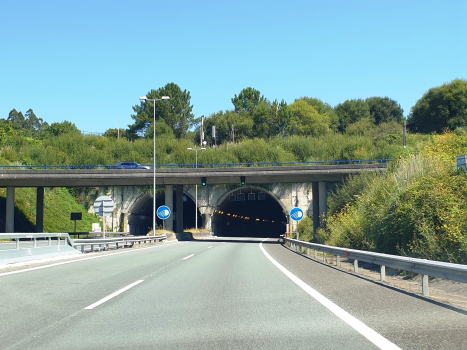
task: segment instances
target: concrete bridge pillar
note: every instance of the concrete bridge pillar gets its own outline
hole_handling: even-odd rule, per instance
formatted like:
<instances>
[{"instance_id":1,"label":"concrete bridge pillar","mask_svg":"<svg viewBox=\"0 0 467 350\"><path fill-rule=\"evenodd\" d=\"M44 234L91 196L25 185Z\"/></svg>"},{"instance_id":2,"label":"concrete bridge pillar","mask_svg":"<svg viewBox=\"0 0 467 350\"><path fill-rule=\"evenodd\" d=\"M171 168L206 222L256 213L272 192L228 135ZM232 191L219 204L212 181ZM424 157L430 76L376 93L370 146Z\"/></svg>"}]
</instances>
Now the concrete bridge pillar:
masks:
<instances>
[{"instance_id":1,"label":"concrete bridge pillar","mask_svg":"<svg viewBox=\"0 0 467 350\"><path fill-rule=\"evenodd\" d=\"M313 182L312 185L312 191L313 211L313 230L315 234L317 232L316 231L319 227L319 186L317 182Z\"/></svg>"},{"instance_id":2,"label":"concrete bridge pillar","mask_svg":"<svg viewBox=\"0 0 467 350\"><path fill-rule=\"evenodd\" d=\"M15 187L7 187L6 208L5 232L6 233L14 233L14 219L15 197Z\"/></svg>"},{"instance_id":3,"label":"concrete bridge pillar","mask_svg":"<svg viewBox=\"0 0 467 350\"><path fill-rule=\"evenodd\" d=\"M165 185L165 205L169 207L171 211L171 215L165 223L165 226L167 230L173 231L173 219L174 215L173 196L173 185Z\"/></svg>"},{"instance_id":4,"label":"concrete bridge pillar","mask_svg":"<svg viewBox=\"0 0 467 350\"><path fill-rule=\"evenodd\" d=\"M15 231L15 188L13 187L7 187L6 192L6 206L5 229L5 233L14 233Z\"/></svg>"},{"instance_id":5,"label":"concrete bridge pillar","mask_svg":"<svg viewBox=\"0 0 467 350\"><path fill-rule=\"evenodd\" d=\"M177 210L176 215L176 227L177 233L182 233L184 232L183 223L183 185L177 185L176 188L176 206Z\"/></svg>"},{"instance_id":6,"label":"concrete bridge pillar","mask_svg":"<svg viewBox=\"0 0 467 350\"><path fill-rule=\"evenodd\" d=\"M120 218L122 224L122 228L123 232L129 232L128 215L128 213L126 213L122 212Z\"/></svg>"},{"instance_id":7,"label":"concrete bridge pillar","mask_svg":"<svg viewBox=\"0 0 467 350\"><path fill-rule=\"evenodd\" d=\"M210 232L212 232L212 214L210 213L205 213L203 216L203 228Z\"/></svg>"},{"instance_id":8,"label":"concrete bridge pillar","mask_svg":"<svg viewBox=\"0 0 467 350\"><path fill-rule=\"evenodd\" d=\"M319 223L321 227L321 225L324 217L325 218L327 214L327 195L326 182L319 182L319 213L320 219Z\"/></svg>"},{"instance_id":9,"label":"concrete bridge pillar","mask_svg":"<svg viewBox=\"0 0 467 350\"><path fill-rule=\"evenodd\" d=\"M37 189L36 204L36 232L41 233L44 231L44 187L38 187Z\"/></svg>"},{"instance_id":10,"label":"concrete bridge pillar","mask_svg":"<svg viewBox=\"0 0 467 350\"><path fill-rule=\"evenodd\" d=\"M322 225L323 221L327 214L327 189L326 182L313 182L312 185L313 210L313 221L314 233Z\"/></svg>"}]
</instances>

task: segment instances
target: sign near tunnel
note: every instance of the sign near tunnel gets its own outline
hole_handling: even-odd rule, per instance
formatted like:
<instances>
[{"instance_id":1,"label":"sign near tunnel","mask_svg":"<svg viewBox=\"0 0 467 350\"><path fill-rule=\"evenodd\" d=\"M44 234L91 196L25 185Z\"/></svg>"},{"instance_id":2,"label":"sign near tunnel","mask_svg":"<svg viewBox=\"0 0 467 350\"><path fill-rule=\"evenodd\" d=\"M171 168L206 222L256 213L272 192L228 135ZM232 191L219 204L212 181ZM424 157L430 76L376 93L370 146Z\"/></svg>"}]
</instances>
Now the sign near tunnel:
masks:
<instances>
[{"instance_id":1,"label":"sign near tunnel","mask_svg":"<svg viewBox=\"0 0 467 350\"><path fill-rule=\"evenodd\" d=\"M165 220L169 218L171 213L170 208L167 206L160 206L157 210L157 215L161 220Z\"/></svg>"},{"instance_id":2,"label":"sign near tunnel","mask_svg":"<svg viewBox=\"0 0 467 350\"><path fill-rule=\"evenodd\" d=\"M303 212L300 208L296 207L292 209L290 213L290 217L295 221L300 221L303 217L304 216Z\"/></svg>"},{"instance_id":3,"label":"sign near tunnel","mask_svg":"<svg viewBox=\"0 0 467 350\"><path fill-rule=\"evenodd\" d=\"M110 197L106 196L101 196L96 199L96 200L93 205L94 211L97 215L103 217L111 215L115 207L115 203L114 202Z\"/></svg>"}]
</instances>

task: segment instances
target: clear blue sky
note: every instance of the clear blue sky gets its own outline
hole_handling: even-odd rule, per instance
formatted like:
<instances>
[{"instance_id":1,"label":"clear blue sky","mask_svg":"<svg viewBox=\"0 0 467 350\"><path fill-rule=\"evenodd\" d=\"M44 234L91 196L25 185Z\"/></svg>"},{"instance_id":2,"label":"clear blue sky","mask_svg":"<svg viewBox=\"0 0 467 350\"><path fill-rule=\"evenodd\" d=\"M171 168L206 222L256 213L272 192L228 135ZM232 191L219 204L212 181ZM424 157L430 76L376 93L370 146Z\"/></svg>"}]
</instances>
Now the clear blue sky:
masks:
<instances>
[{"instance_id":1,"label":"clear blue sky","mask_svg":"<svg viewBox=\"0 0 467 350\"><path fill-rule=\"evenodd\" d=\"M289 104L301 96L315 97L333 106L346 100L386 95L400 103L406 116L419 98L429 89L457 78L467 79L467 1L404 1L400 0L382 1L318 1L306 0L270 1L238 0L209 1L175 0L170 1L0 0L0 118L6 118L13 108L24 113L30 108L48 123L70 121L83 131L102 132L110 128L116 128L119 116L121 128L132 123L132 106L139 103L139 97L170 82L190 91L195 117L233 108L231 98L250 85L270 100L283 99Z\"/></svg>"}]
</instances>

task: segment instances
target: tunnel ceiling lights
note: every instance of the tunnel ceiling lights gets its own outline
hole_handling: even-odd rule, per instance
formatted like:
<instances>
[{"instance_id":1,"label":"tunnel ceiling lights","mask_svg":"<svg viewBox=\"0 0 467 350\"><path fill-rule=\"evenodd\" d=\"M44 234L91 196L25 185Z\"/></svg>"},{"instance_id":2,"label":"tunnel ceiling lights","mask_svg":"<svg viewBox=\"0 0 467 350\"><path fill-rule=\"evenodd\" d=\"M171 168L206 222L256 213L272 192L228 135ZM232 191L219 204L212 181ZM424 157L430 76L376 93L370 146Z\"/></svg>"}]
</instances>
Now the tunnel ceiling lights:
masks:
<instances>
[{"instance_id":1,"label":"tunnel ceiling lights","mask_svg":"<svg viewBox=\"0 0 467 350\"><path fill-rule=\"evenodd\" d=\"M250 220L251 218L247 216L240 216L236 214L227 213L227 214L225 215L230 216L233 218L237 218L246 220ZM265 219L256 218L255 221L258 222L269 222L269 220ZM220 214L218 215L222 215L226 212L215 210L214 212ZM275 220L271 220L272 223L276 223L276 221ZM286 222L282 222L283 225Z\"/></svg>"},{"instance_id":2,"label":"tunnel ceiling lights","mask_svg":"<svg viewBox=\"0 0 467 350\"><path fill-rule=\"evenodd\" d=\"M252 218L245 216L240 216L236 214L227 213L227 214L225 215L230 216L233 218L237 218L246 220L250 220ZM258 222L269 222L269 220L265 219L256 218L255 221ZM215 210L215 212L221 215L223 215L225 212ZM276 223L276 221L275 220L271 220L272 223ZM283 225L286 222L282 222Z\"/></svg>"}]
</instances>

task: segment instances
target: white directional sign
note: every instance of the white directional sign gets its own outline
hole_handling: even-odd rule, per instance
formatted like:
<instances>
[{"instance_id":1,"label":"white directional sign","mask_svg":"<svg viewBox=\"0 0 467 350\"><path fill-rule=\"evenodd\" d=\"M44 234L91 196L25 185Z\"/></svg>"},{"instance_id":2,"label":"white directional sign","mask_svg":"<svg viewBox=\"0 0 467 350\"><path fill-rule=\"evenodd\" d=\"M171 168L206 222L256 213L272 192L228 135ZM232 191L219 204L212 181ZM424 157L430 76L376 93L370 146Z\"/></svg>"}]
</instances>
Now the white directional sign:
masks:
<instances>
[{"instance_id":1,"label":"white directional sign","mask_svg":"<svg viewBox=\"0 0 467 350\"><path fill-rule=\"evenodd\" d=\"M300 208L296 207L292 209L290 213L290 217L295 221L300 221L303 217L304 216L303 212Z\"/></svg>"},{"instance_id":2,"label":"white directional sign","mask_svg":"<svg viewBox=\"0 0 467 350\"><path fill-rule=\"evenodd\" d=\"M161 220L165 220L170 217L171 212L169 207L167 206L160 206L157 211L157 215Z\"/></svg>"},{"instance_id":3,"label":"white directional sign","mask_svg":"<svg viewBox=\"0 0 467 350\"><path fill-rule=\"evenodd\" d=\"M93 207L96 214L102 217L111 215L115 207L115 204L111 198L107 196L99 196L94 203Z\"/></svg>"}]
</instances>

